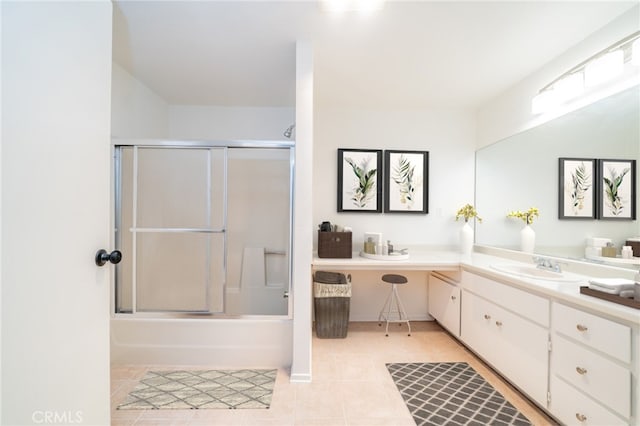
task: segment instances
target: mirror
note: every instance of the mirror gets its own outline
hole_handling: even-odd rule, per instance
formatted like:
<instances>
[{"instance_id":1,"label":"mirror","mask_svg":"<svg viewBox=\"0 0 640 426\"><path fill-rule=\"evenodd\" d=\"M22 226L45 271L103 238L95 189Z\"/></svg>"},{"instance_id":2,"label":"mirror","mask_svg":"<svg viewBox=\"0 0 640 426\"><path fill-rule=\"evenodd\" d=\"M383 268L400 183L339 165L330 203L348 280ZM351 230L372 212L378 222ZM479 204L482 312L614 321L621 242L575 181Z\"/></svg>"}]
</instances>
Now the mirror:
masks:
<instances>
[{"instance_id":1,"label":"mirror","mask_svg":"<svg viewBox=\"0 0 640 426\"><path fill-rule=\"evenodd\" d=\"M506 217L508 212L536 207L540 210L540 215L532 225L536 235L535 253L584 260L586 241L588 237L603 237L612 239L619 253L622 246L627 238L640 236L640 225L638 220L558 219L559 158L636 159L636 189L640 188L640 110L640 90L637 85L631 88L538 126L480 149L476 153L476 208L483 219L481 224L476 223L476 244L519 250L520 231L524 224L521 220Z\"/></svg>"}]
</instances>

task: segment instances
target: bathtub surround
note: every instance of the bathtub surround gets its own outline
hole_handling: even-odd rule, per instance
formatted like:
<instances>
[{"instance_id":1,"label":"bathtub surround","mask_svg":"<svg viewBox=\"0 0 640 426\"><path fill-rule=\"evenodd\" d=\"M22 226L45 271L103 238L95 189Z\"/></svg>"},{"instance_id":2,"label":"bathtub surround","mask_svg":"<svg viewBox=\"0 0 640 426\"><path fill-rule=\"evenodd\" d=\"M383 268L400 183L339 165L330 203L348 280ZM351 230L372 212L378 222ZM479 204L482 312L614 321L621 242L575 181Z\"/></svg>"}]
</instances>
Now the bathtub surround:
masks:
<instances>
[{"instance_id":1,"label":"bathtub surround","mask_svg":"<svg viewBox=\"0 0 640 426\"><path fill-rule=\"evenodd\" d=\"M530 421L524 416L470 366L464 362L443 362L439 363L395 363L386 365L417 425L446 424L475 424L508 425L531 425Z\"/></svg>"},{"instance_id":2,"label":"bathtub surround","mask_svg":"<svg viewBox=\"0 0 640 426\"><path fill-rule=\"evenodd\" d=\"M189 370L149 371L125 400L118 406L118 410L175 409L265 409L270 407L277 370Z\"/></svg>"}]
</instances>

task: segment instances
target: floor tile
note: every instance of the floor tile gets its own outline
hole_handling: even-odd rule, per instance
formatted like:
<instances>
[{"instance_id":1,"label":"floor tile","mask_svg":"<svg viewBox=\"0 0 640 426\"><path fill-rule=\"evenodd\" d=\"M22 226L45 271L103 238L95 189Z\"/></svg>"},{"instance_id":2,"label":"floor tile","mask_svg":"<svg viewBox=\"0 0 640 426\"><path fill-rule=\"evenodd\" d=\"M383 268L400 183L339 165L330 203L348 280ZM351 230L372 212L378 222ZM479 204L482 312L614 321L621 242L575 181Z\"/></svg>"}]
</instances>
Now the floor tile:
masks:
<instances>
[{"instance_id":1,"label":"floor tile","mask_svg":"<svg viewBox=\"0 0 640 426\"><path fill-rule=\"evenodd\" d=\"M186 366L165 365L157 366L114 365L111 372L112 424L120 426L165 425L193 426L197 425L254 426L268 425L287 426L394 426L414 425L413 420L386 368L386 363L463 361L468 363L537 426L551 425L555 423L466 348L434 322L412 322L412 335L407 337L406 326L391 324L389 336L385 336L384 329L375 322L350 323L347 337L343 339L313 339L312 364L313 383L289 383L289 369L279 369L270 408L259 410L115 410L117 406L148 370L194 368ZM215 369L217 366L201 366L200 368Z\"/></svg>"}]
</instances>

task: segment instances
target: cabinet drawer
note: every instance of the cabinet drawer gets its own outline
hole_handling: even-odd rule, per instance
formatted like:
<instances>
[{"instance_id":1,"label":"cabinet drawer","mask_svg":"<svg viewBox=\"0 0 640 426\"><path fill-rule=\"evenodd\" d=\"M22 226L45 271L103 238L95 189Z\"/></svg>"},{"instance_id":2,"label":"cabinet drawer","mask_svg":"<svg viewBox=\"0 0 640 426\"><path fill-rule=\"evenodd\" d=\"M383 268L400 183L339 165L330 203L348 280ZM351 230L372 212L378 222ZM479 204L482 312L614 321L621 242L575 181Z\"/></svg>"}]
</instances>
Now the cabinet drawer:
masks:
<instances>
[{"instance_id":1,"label":"cabinet drawer","mask_svg":"<svg viewBox=\"0 0 640 426\"><path fill-rule=\"evenodd\" d=\"M556 332L561 333L586 345L603 352L626 363L630 363L631 351L631 328L610 320L606 319L554 302L552 308L553 324L553 328Z\"/></svg>"},{"instance_id":2,"label":"cabinet drawer","mask_svg":"<svg viewBox=\"0 0 640 426\"><path fill-rule=\"evenodd\" d=\"M559 419L562 423L567 425L596 426L609 425L607 426L628 425L628 422L621 419L597 403L578 391L558 377L552 375L550 384L551 400L549 407L550 412Z\"/></svg>"},{"instance_id":3,"label":"cabinet drawer","mask_svg":"<svg viewBox=\"0 0 640 426\"><path fill-rule=\"evenodd\" d=\"M576 387L625 417L630 417L631 393L631 375L630 371L608 359L568 340L560 336L555 335L552 347L552 372Z\"/></svg>"},{"instance_id":4,"label":"cabinet drawer","mask_svg":"<svg viewBox=\"0 0 640 426\"><path fill-rule=\"evenodd\" d=\"M548 330L532 322L522 318L492 303L465 291L462 296L463 311L461 329L463 338L474 350L525 392L533 399L543 405L546 404L548 361Z\"/></svg>"},{"instance_id":5,"label":"cabinet drawer","mask_svg":"<svg viewBox=\"0 0 640 426\"><path fill-rule=\"evenodd\" d=\"M463 271L462 279L463 287L490 300L495 303L506 307L510 310L545 327L549 327L549 301L545 298L534 295L527 292L492 280L478 275Z\"/></svg>"}]
</instances>

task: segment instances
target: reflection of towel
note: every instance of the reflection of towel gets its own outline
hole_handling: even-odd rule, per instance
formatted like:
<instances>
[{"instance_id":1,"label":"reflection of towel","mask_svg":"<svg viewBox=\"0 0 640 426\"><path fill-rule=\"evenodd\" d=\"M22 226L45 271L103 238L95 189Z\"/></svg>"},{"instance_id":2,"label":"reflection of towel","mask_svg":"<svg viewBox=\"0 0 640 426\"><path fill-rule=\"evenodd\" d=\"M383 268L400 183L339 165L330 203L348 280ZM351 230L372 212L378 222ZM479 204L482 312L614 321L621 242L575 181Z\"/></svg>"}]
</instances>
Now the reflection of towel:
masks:
<instances>
[{"instance_id":1,"label":"reflection of towel","mask_svg":"<svg viewBox=\"0 0 640 426\"><path fill-rule=\"evenodd\" d=\"M635 290L624 290L620 292L620 296L626 298L634 298L635 292Z\"/></svg>"},{"instance_id":2,"label":"reflection of towel","mask_svg":"<svg viewBox=\"0 0 640 426\"><path fill-rule=\"evenodd\" d=\"M264 247L245 247L243 251L243 255L241 269L241 275L240 286L244 288L251 287L264 287L266 284L265 258Z\"/></svg>"},{"instance_id":3,"label":"reflection of towel","mask_svg":"<svg viewBox=\"0 0 640 426\"><path fill-rule=\"evenodd\" d=\"M609 279L603 278L589 280L589 288L610 294L618 295L623 291L633 291L634 289L635 282L632 280L617 278L611 278Z\"/></svg>"}]
</instances>

